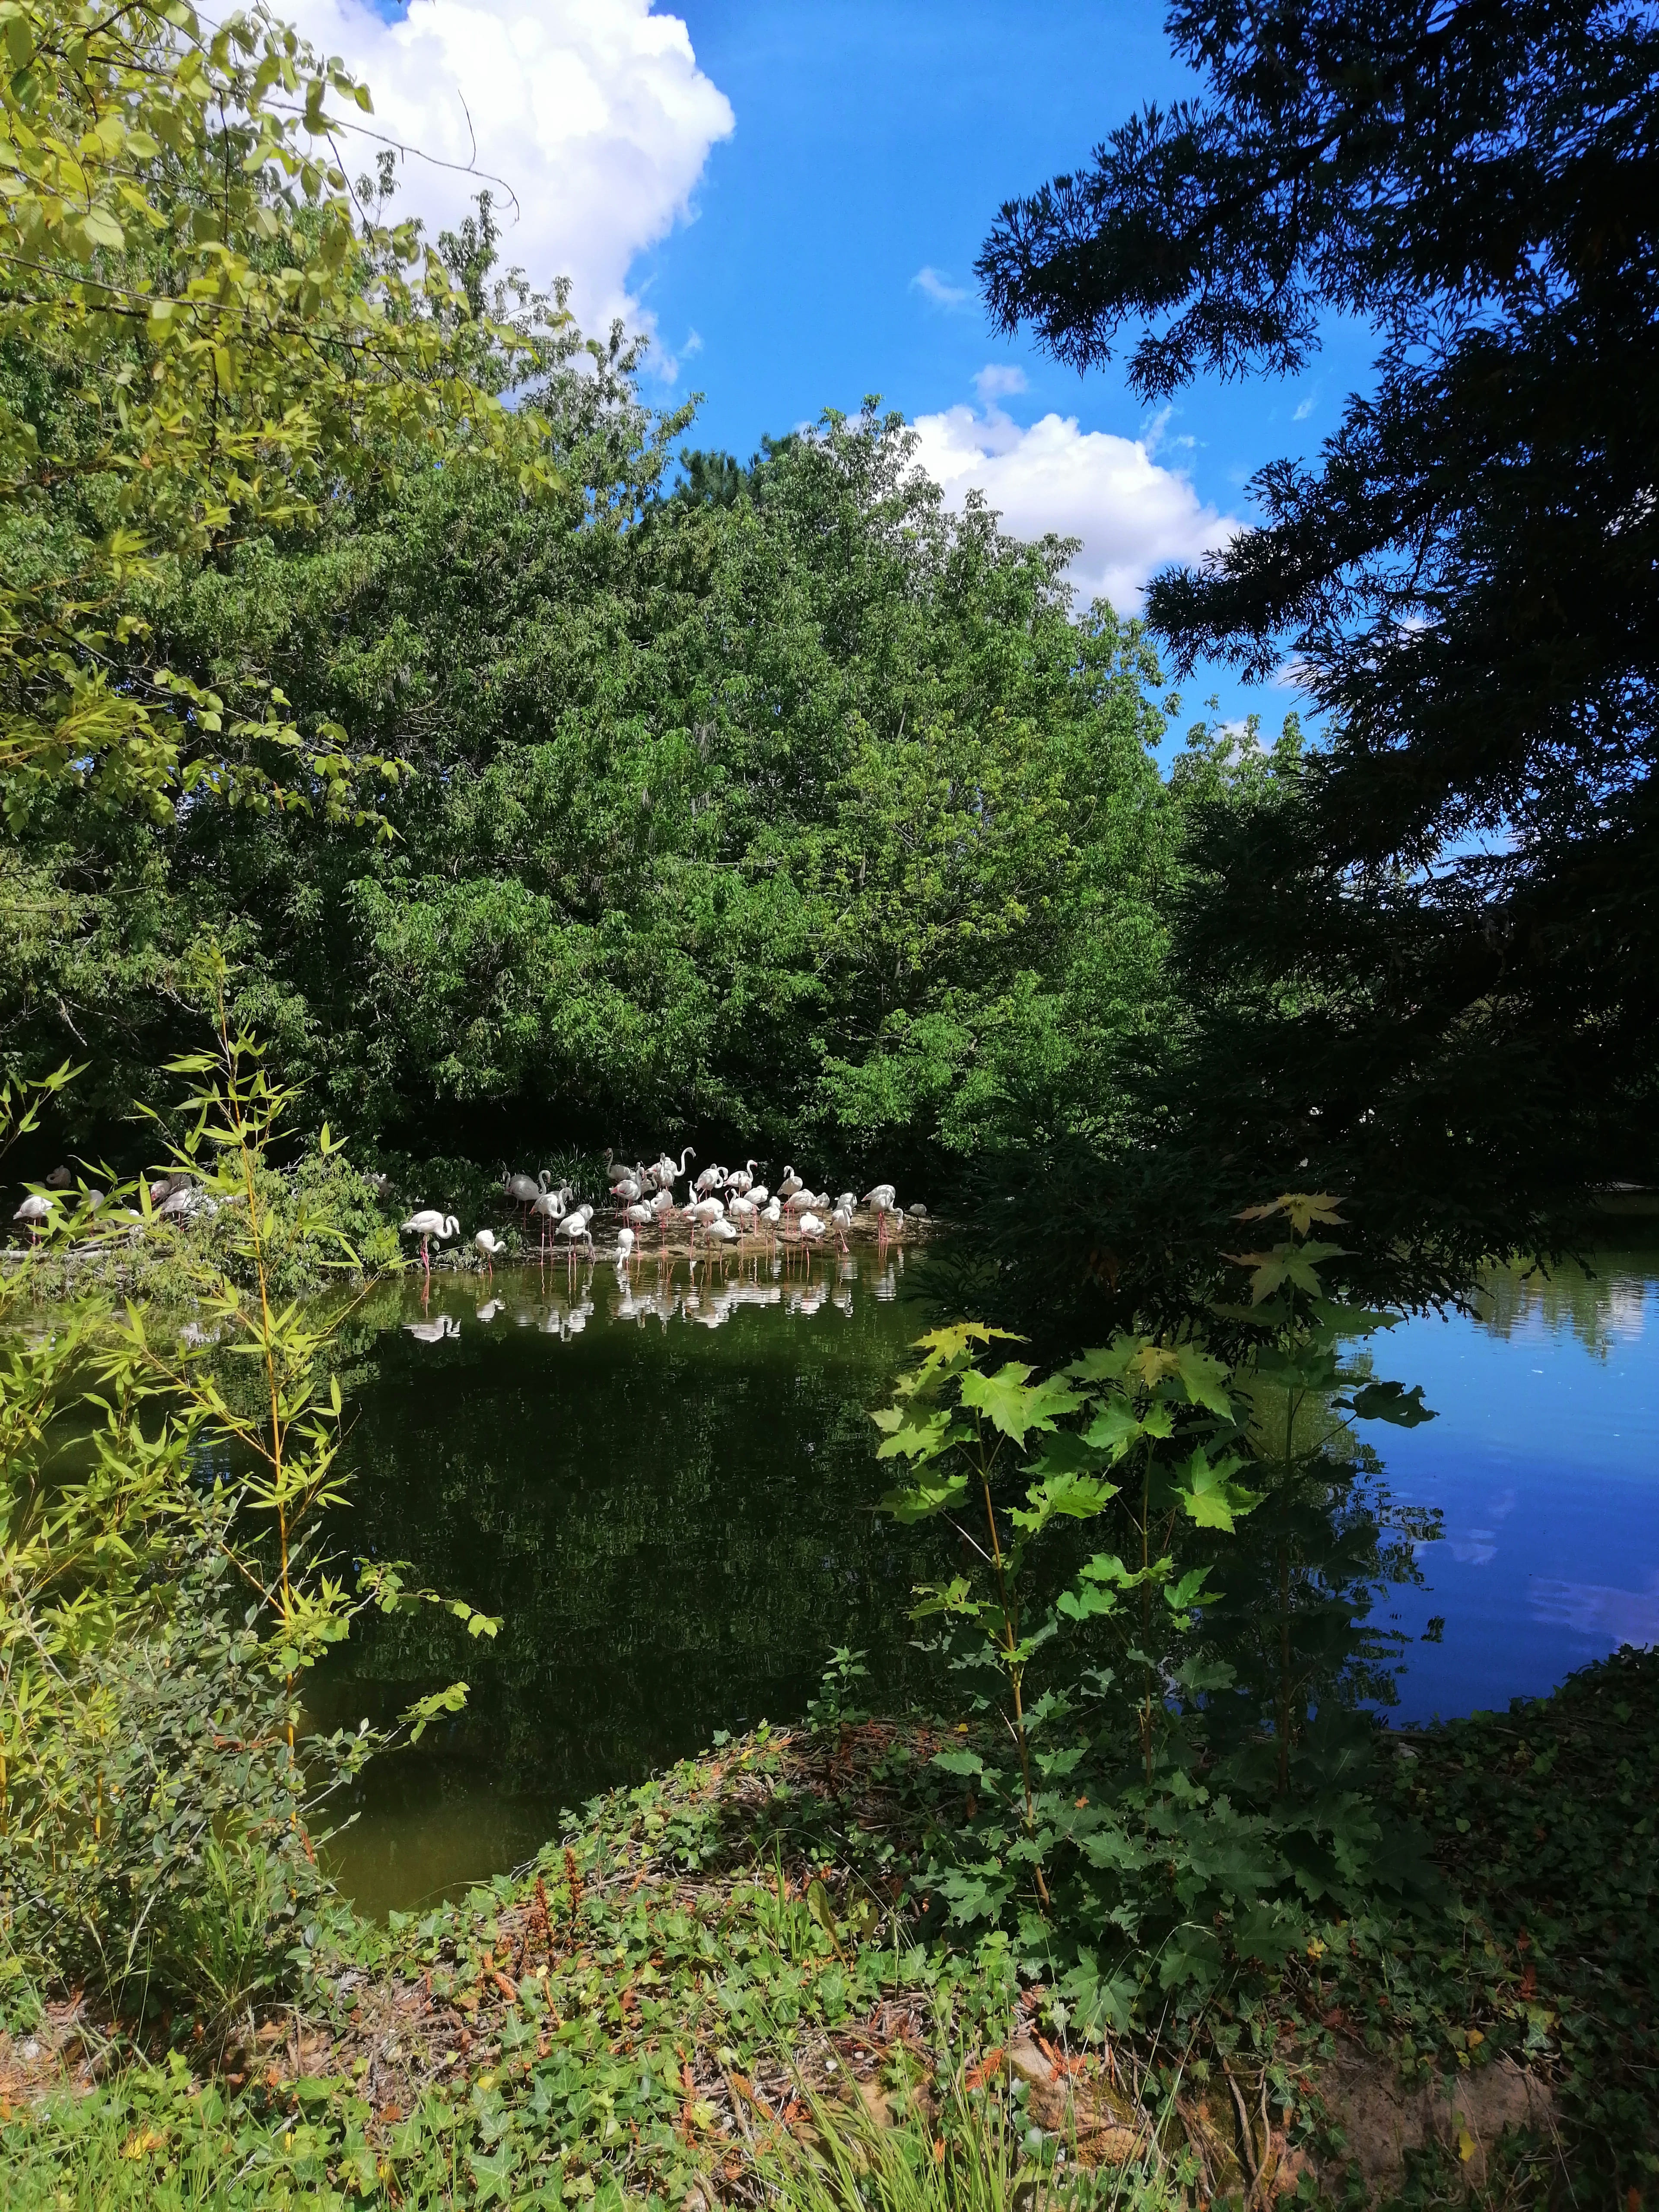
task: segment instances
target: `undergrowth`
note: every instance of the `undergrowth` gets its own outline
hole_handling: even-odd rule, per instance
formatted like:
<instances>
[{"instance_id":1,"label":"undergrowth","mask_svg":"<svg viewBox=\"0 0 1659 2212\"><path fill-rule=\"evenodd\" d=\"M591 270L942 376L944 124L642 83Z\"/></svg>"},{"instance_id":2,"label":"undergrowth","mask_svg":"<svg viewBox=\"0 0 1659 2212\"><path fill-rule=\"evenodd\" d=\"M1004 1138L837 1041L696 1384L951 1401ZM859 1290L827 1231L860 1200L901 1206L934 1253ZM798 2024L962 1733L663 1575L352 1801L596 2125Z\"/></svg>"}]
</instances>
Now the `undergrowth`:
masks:
<instances>
[{"instance_id":1,"label":"undergrowth","mask_svg":"<svg viewBox=\"0 0 1659 2212\"><path fill-rule=\"evenodd\" d=\"M1396 1741L1389 1790L1425 1823L1448 1886L1434 1905L1326 1921L1284 1972L1241 1965L1195 2011L1152 2017L1133 2035L1079 2039L1043 1977L1022 1967L1000 1934L952 1943L927 1886L930 1827L954 1784L931 1764L943 1733L829 1719L805 1735L765 1729L591 1807L527 1869L426 1914L318 1929L301 1993L212 2069L188 2018L144 2049L111 2052L62 2001L36 2015L32 2075L21 2031L6 2048L4 2140L9 2205L222 2205L754 2203L777 2191L806 2212L848 2198L844 2154L871 2209L1025 2202L1031 2180L1091 2204L1273 2196L1248 2172L1262 2151L1299 2201L1348 2199L1338 2114L1322 2099L1333 2058L1358 2054L1404 2090L1520 2061L1554 2085L1560 2141L1493 2144L1478 2193L1491 2203L1644 2203L1654 2185L1652 1822L1659 1735L1659 1656L1625 1651L1543 1699ZM1466 2190L1459 2150L1427 2146L1405 2160L1397 2198L1420 2204ZM1225 2143L1239 2085L1264 2131Z\"/></svg>"}]
</instances>

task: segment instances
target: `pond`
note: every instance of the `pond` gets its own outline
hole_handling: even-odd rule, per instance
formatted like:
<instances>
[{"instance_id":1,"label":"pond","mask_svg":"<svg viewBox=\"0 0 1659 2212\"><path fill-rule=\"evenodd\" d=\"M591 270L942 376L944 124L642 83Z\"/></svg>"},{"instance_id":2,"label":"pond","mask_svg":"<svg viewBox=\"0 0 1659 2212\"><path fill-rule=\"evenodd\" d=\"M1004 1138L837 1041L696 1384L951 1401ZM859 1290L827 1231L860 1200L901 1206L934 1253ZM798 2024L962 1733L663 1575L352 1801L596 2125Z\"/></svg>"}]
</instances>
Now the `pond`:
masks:
<instances>
[{"instance_id":1,"label":"pond","mask_svg":"<svg viewBox=\"0 0 1659 2212\"><path fill-rule=\"evenodd\" d=\"M884 1481L867 1415L930 1314L913 1299L917 1257L865 1249L774 1277L763 1264L708 1285L649 1262L629 1282L610 1267L511 1271L383 1287L355 1326L352 1547L411 1561L422 1578L502 1618L495 1643L472 1643L442 1620L374 1621L356 1637L330 1687L328 1718L389 1717L412 1691L463 1676L472 1685L468 1712L364 1778L339 1853L345 1887L366 1911L404 1907L521 1861L556 1829L558 1811L760 1720L799 1718L836 1644L864 1647L889 1703L927 1692L903 1616L926 1542L872 1513ZM1376 1371L1423 1385L1436 1420L1410 1432L1371 1423L1363 1433L1382 1459L1353 1486L1370 1542L1356 1589L1373 1629L1369 1674L1348 1680L1401 1720L1452 1715L1547 1690L1589 1659L1659 1632L1659 1254L1632 1249L1544 1277L1495 1270L1478 1317L1413 1319L1376 1342Z\"/></svg>"}]
</instances>

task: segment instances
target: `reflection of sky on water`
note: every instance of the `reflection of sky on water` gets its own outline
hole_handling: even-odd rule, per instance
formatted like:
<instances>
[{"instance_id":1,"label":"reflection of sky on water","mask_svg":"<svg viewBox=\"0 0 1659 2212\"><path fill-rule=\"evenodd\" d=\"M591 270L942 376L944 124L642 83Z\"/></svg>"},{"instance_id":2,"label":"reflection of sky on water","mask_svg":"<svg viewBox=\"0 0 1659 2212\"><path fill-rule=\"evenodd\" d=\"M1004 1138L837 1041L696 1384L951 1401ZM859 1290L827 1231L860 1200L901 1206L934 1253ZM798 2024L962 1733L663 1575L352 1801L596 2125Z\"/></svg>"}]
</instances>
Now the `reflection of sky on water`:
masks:
<instances>
[{"instance_id":1,"label":"reflection of sky on water","mask_svg":"<svg viewBox=\"0 0 1659 2212\"><path fill-rule=\"evenodd\" d=\"M1480 1318L1413 1319L1374 1342L1377 1372L1422 1385L1437 1419L1408 1433L1371 1425L1362 1432L1382 1455L1395 1500L1443 1513L1444 1537L1420 1552L1427 1587L1395 1594L1394 1625L1419 1638L1432 1616L1444 1617L1443 1642L1411 1644L1397 1717L1407 1721L1505 1705L1511 1696L1547 1692L1571 1670L1625 1643L1659 1642L1659 1331L1649 1326L1659 1307L1659 1273L1643 1255L1603 1255L1589 1271L1562 1267L1547 1279L1505 1269L1492 1277Z\"/></svg>"}]
</instances>

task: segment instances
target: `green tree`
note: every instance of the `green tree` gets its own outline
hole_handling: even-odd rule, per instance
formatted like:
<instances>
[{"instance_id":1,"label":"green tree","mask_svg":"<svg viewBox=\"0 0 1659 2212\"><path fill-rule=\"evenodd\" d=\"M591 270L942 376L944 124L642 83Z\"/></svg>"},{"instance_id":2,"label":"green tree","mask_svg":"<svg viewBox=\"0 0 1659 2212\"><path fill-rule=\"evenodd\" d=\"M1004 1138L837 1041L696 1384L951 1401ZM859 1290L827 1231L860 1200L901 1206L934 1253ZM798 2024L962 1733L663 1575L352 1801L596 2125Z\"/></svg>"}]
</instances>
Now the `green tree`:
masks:
<instances>
[{"instance_id":1,"label":"green tree","mask_svg":"<svg viewBox=\"0 0 1659 2212\"><path fill-rule=\"evenodd\" d=\"M1169 16L1175 49L1206 81L1203 96L1136 117L1108 137L1087 167L1005 207L979 264L993 313L1081 368L1103 362L1127 330L1130 386L1151 399L1204 374L1290 374L1310 358L1333 311L1369 320L1382 339L1372 392L1352 398L1316 465L1272 464L1252 485L1261 519L1199 567L1156 579L1147 611L1182 668L1218 653L1261 676L1291 656L1326 730L1301 767L1196 804L1177 975L1193 1019L1155 1103L1171 1163L1230 1158L1229 1174L1199 1171L1218 1210L1256 1177L1307 1173L1358 1193L1355 1212L1377 1245L1404 1239L1420 1290L1458 1281L1486 1249L1550 1237L1589 1180L1653 1174L1655 651L1659 648L1654 148L1659 39L1650 10L1602 0L1377 9L1354 0L1283 0L1255 10L1189 0Z\"/></svg>"},{"instance_id":2,"label":"green tree","mask_svg":"<svg viewBox=\"0 0 1659 2212\"><path fill-rule=\"evenodd\" d=\"M35 915L3 953L8 1006L34 1054L95 1036L111 1113L168 1056L176 999L192 995L191 943L211 933L238 960L237 1003L334 1121L392 1149L493 1158L526 1142L651 1145L678 1126L703 1149L886 1161L911 1178L1054 1115L1057 1070L1071 1071L1063 1109L1110 1096L1121 1037L1147 1018L1163 945L1151 897L1167 860L1170 815L1148 749L1163 725L1147 695L1158 672L1140 634L1100 607L1079 618L1062 580L1066 547L1017 545L982 508L953 517L914 467L903 425L872 411L765 447L751 467L706 471L720 496L661 495L683 416L652 418L635 398L634 354L617 338L587 349L564 327L531 386L568 501L529 501L505 464L410 474L384 496L338 501L308 530L252 536L156 604L154 631L171 661L234 705L276 680L298 716L336 723L413 772L380 803L395 837L284 810L194 809L168 823L94 836L62 800L37 807L17 861Z\"/></svg>"},{"instance_id":3,"label":"green tree","mask_svg":"<svg viewBox=\"0 0 1659 2212\"><path fill-rule=\"evenodd\" d=\"M306 525L325 501L363 497L410 460L509 455L526 490L545 483L537 417L503 408L480 354L520 344L516 331L481 327L465 288L410 225L390 228L350 186L337 158L343 124L330 99L367 111L368 94L263 11L204 27L187 6L140 3L110 12L76 0L8 0L0 19L8 65L0 88L0 763L8 819L24 822L40 783L90 785L103 805L166 812L211 793L246 805L306 808L342 819L370 805L397 766L355 749L338 725L295 717L269 680L247 685L234 708L155 650L152 607L191 568L224 563L248 538Z\"/></svg>"}]
</instances>

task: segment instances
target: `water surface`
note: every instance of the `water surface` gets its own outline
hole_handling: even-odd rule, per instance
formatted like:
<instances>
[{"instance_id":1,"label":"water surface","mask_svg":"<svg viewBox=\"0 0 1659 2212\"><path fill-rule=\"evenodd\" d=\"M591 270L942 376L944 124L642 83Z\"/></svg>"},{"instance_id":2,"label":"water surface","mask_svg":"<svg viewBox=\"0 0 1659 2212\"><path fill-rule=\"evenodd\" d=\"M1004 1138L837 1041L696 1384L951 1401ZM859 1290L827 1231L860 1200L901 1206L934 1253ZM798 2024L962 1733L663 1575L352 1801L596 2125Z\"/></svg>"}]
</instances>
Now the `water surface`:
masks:
<instances>
[{"instance_id":1,"label":"water surface","mask_svg":"<svg viewBox=\"0 0 1659 2212\"><path fill-rule=\"evenodd\" d=\"M885 1484L867 1416L931 1313L905 1298L906 1257L865 1249L789 1272L752 1261L710 1284L647 1261L630 1282L609 1267L501 1271L493 1285L456 1275L382 1287L352 1328L351 1547L410 1560L423 1580L502 1618L495 1644L472 1643L443 1616L370 1621L354 1638L330 1692L337 1717L389 1717L412 1692L463 1676L473 1686L470 1710L415 1753L376 1765L343 1850L346 1887L368 1910L404 1905L526 1858L556 1827L558 1811L761 1719L799 1717L836 1644L864 1646L888 1702L927 1690L905 1619L909 1588L939 1537L901 1531L872 1510ZM1654 1252L1623 1251L1551 1275L1494 1269L1477 1316L1411 1320L1374 1342L1376 1372L1422 1385L1437 1419L1411 1432L1370 1423L1361 1432L1382 1461L1330 1515L1331 1541L1371 1595L1370 1654L1347 1669L1340 1693L1413 1721L1537 1694L1621 1642L1659 1638L1659 1267ZM1256 1571L1242 1543L1232 1570L1243 1596Z\"/></svg>"},{"instance_id":2,"label":"water surface","mask_svg":"<svg viewBox=\"0 0 1659 2212\"><path fill-rule=\"evenodd\" d=\"M1400 1717L1417 1720L1505 1707L1512 1696L1545 1693L1576 1668L1620 1645L1659 1641L1659 1254L1650 1249L1594 1253L1586 1267L1493 1270L1476 1319L1412 1319L1378 1340L1377 1370L1422 1385L1437 1419L1409 1432L1370 1428L1384 1456L1389 1489L1397 1504L1438 1510L1443 1535L1419 1553L1424 1587L1397 1592L1392 1610L1414 1640L1443 1619L1439 1642L1413 1640L1400 1684Z\"/></svg>"},{"instance_id":3,"label":"water surface","mask_svg":"<svg viewBox=\"0 0 1659 2212\"><path fill-rule=\"evenodd\" d=\"M353 1328L351 1511L340 1536L355 1551L410 1560L423 1581L502 1619L495 1641L473 1642L441 1614L365 1621L330 1683L330 1718L389 1717L411 1692L461 1677L473 1686L468 1712L411 1753L377 1763L358 1798L360 1820L343 1845L347 1887L370 1910L411 1899L524 1858L555 1829L558 1809L708 1745L716 1730L800 1716L836 1645L864 1646L902 1697L911 1665L905 1614L919 1545L871 1509L884 1486L868 1415L929 1315L902 1297L907 1255L866 1251L784 1266L753 1261L709 1283L647 1261L630 1281L609 1266L500 1270L492 1285L456 1275L382 1288Z\"/></svg>"}]
</instances>

